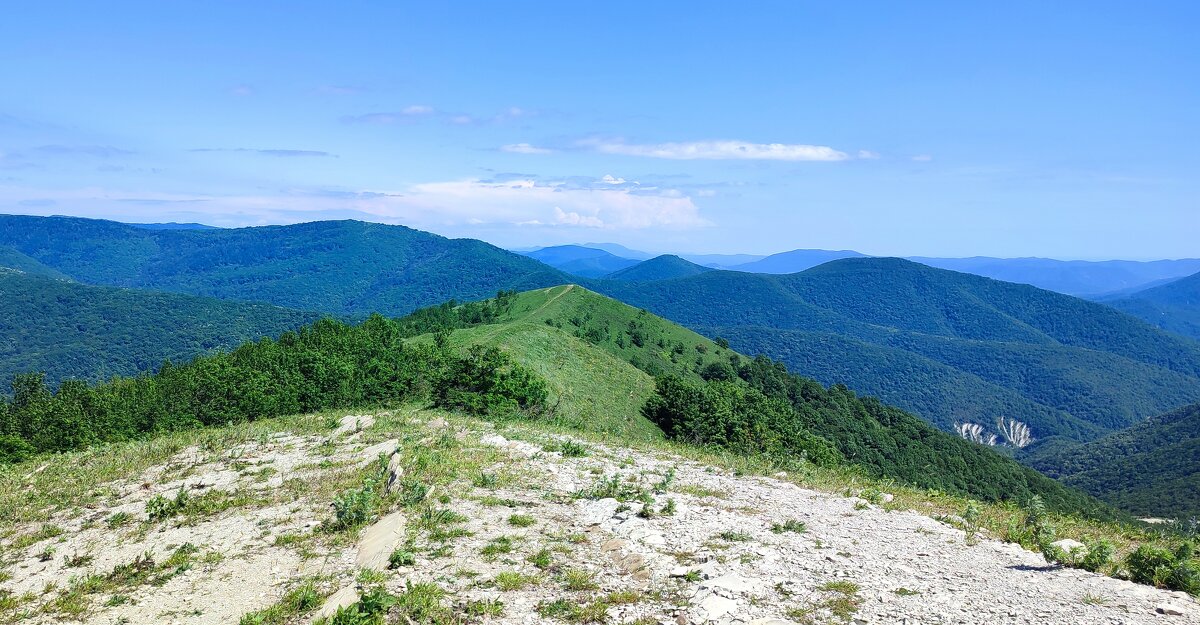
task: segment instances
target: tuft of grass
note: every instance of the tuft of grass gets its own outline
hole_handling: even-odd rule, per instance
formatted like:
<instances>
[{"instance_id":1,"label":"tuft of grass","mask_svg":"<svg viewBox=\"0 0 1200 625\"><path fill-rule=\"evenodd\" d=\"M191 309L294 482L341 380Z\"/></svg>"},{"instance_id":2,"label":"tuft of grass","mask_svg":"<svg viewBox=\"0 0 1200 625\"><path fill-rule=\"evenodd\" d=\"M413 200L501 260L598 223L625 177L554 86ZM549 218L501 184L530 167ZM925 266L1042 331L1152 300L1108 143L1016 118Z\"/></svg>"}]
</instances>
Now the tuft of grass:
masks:
<instances>
[{"instance_id":1,"label":"tuft of grass","mask_svg":"<svg viewBox=\"0 0 1200 625\"><path fill-rule=\"evenodd\" d=\"M501 536L494 539L486 545L480 550L480 554L488 559L492 559L499 555L511 553L514 550L512 538L507 536Z\"/></svg>"},{"instance_id":2,"label":"tuft of grass","mask_svg":"<svg viewBox=\"0 0 1200 625\"><path fill-rule=\"evenodd\" d=\"M521 514L514 514L508 517L508 522L510 526L521 528L529 527L535 524L536 520L533 516Z\"/></svg>"},{"instance_id":3,"label":"tuft of grass","mask_svg":"<svg viewBox=\"0 0 1200 625\"><path fill-rule=\"evenodd\" d=\"M592 572L576 568L571 568L563 571L560 577L565 589L571 591L580 591L595 590L599 587Z\"/></svg>"},{"instance_id":4,"label":"tuft of grass","mask_svg":"<svg viewBox=\"0 0 1200 625\"><path fill-rule=\"evenodd\" d=\"M294 588L285 593L277 603L267 608L243 615L239 621L239 625L283 625L316 610L321 604L324 599L324 593L319 589L316 580L310 579L304 581Z\"/></svg>"},{"instance_id":5,"label":"tuft of grass","mask_svg":"<svg viewBox=\"0 0 1200 625\"><path fill-rule=\"evenodd\" d=\"M740 531L727 530L721 532L716 535L719 539L730 542L744 542L753 540L753 536L748 533Z\"/></svg>"},{"instance_id":6,"label":"tuft of grass","mask_svg":"<svg viewBox=\"0 0 1200 625\"><path fill-rule=\"evenodd\" d=\"M536 567L542 570L548 570L553 564L552 552L548 549L544 548L535 553L530 556L526 559Z\"/></svg>"},{"instance_id":7,"label":"tuft of grass","mask_svg":"<svg viewBox=\"0 0 1200 625\"><path fill-rule=\"evenodd\" d=\"M507 591L522 590L538 583L539 579L537 576L529 575L514 571L505 571L497 574L493 580L497 588L503 591Z\"/></svg>"},{"instance_id":8,"label":"tuft of grass","mask_svg":"<svg viewBox=\"0 0 1200 625\"><path fill-rule=\"evenodd\" d=\"M476 617L499 617L504 615L504 603L498 599L486 599L469 601L463 606L463 611L467 616Z\"/></svg>"},{"instance_id":9,"label":"tuft of grass","mask_svg":"<svg viewBox=\"0 0 1200 625\"><path fill-rule=\"evenodd\" d=\"M787 533L788 532L801 534L807 532L807 526L804 522L794 519L790 519L782 523L776 523L771 526L771 531L777 534Z\"/></svg>"}]
</instances>

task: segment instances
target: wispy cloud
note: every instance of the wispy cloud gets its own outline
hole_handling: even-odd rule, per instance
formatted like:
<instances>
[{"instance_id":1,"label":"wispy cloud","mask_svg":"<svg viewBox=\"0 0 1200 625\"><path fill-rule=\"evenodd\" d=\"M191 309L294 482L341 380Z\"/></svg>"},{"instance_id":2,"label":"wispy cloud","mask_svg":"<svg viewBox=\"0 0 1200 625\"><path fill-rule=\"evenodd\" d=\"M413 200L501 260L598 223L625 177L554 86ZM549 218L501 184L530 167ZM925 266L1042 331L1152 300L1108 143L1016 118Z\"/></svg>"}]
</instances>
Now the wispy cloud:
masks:
<instances>
[{"instance_id":1,"label":"wispy cloud","mask_svg":"<svg viewBox=\"0 0 1200 625\"><path fill-rule=\"evenodd\" d=\"M767 160L790 161L840 161L850 159L849 154L827 146L774 143L766 144L732 140L723 140L645 144L635 144L618 141L590 139L578 142L579 146L602 153L676 160Z\"/></svg>"},{"instance_id":2,"label":"wispy cloud","mask_svg":"<svg viewBox=\"0 0 1200 625\"><path fill-rule=\"evenodd\" d=\"M56 145L39 146L29 150L30 153L42 155L63 156L86 156L98 158L110 158L135 154L132 151L104 145Z\"/></svg>"},{"instance_id":3,"label":"wispy cloud","mask_svg":"<svg viewBox=\"0 0 1200 625\"><path fill-rule=\"evenodd\" d=\"M255 94L255 90L253 86L246 84L240 84L229 88L228 93L238 97L247 97Z\"/></svg>"},{"instance_id":4,"label":"wispy cloud","mask_svg":"<svg viewBox=\"0 0 1200 625\"><path fill-rule=\"evenodd\" d=\"M399 110L388 112L376 112L357 115L349 115L342 118L342 122L382 125L389 125L411 123L424 120L436 119L448 124L462 126L483 125L507 122L536 115L535 112L517 107L511 107L493 115L478 116L471 114L443 110L427 105L411 105Z\"/></svg>"},{"instance_id":5,"label":"wispy cloud","mask_svg":"<svg viewBox=\"0 0 1200 625\"><path fill-rule=\"evenodd\" d=\"M911 160L917 162L929 162L933 160L933 158L931 155L923 154L921 155L916 155L911 157Z\"/></svg>"},{"instance_id":6,"label":"wispy cloud","mask_svg":"<svg viewBox=\"0 0 1200 625\"><path fill-rule=\"evenodd\" d=\"M866 150L859 150L857 153L857 158L863 160L877 160L882 156L877 152Z\"/></svg>"},{"instance_id":7,"label":"wispy cloud","mask_svg":"<svg viewBox=\"0 0 1200 625\"><path fill-rule=\"evenodd\" d=\"M238 148L196 148L188 151L201 153L208 152L249 153L265 156L285 158L304 157L328 157L337 158L338 155L323 151L309 150L285 149L260 149Z\"/></svg>"},{"instance_id":8,"label":"wispy cloud","mask_svg":"<svg viewBox=\"0 0 1200 625\"><path fill-rule=\"evenodd\" d=\"M555 150L534 146L528 143L517 143L504 145L500 147L500 151L520 154L550 154L555 152Z\"/></svg>"}]
</instances>

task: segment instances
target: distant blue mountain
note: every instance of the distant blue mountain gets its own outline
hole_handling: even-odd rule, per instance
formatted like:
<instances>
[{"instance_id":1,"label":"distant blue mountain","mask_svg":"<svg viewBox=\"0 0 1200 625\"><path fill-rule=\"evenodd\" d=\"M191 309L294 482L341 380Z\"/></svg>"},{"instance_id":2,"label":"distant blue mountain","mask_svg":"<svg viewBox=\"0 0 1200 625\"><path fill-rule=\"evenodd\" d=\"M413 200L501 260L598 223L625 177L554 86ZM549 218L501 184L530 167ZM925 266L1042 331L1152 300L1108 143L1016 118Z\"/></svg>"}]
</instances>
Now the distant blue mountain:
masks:
<instances>
[{"instance_id":1,"label":"distant blue mountain","mask_svg":"<svg viewBox=\"0 0 1200 625\"><path fill-rule=\"evenodd\" d=\"M635 260L647 260L656 256L656 254L631 249L621 245L613 243L585 243L580 246L584 247L602 250L619 257Z\"/></svg>"},{"instance_id":2,"label":"distant blue mountain","mask_svg":"<svg viewBox=\"0 0 1200 625\"><path fill-rule=\"evenodd\" d=\"M774 254L756 261L730 267L731 270L755 273L776 274L786 274L799 272L832 261L847 258L866 257L861 253L849 250L835 251L811 249L799 249L790 251Z\"/></svg>"},{"instance_id":3,"label":"distant blue mountain","mask_svg":"<svg viewBox=\"0 0 1200 625\"><path fill-rule=\"evenodd\" d=\"M766 258L766 256L749 254L679 254L680 257L693 263L707 267L718 269L731 269L737 266L755 262Z\"/></svg>"},{"instance_id":4,"label":"distant blue mountain","mask_svg":"<svg viewBox=\"0 0 1200 625\"><path fill-rule=\"evenodd\" d=\"M938 268L974 274L1014 283L1028 284L1056 292L1099 300L1106 294L1143 288L1165 280L1177 279L1200 271L1200 259L1163 260L1144 262L1119 260L1105 261L1068 261L1040 258L994 258L990 257L944 258L910 257L910 260Z\"/></svg>"},{"instance_id":5,"label":"distant blue mountain","mask_svg":"<svg viewBox=\"0 0 1200 625\"><path fill-rule=\"evenodd\" d=\"M1143 290L1124 297L1103 301L1113 307L1140 318L1162 329L1200 340L1200 272L1193 275L1164 284Z\"/></svg>"},{"instance_id":6,"label":"distant blue mountain","mask_svg":"<svg viewBox=\"0 0 1200 625\"><path fill-rule=\"evenodd\" d=\"M561 245L521 253L567 273L580 277L597 278L628 267L638 264L637 260L619 257L601 249L576 245Z\"/></svg>"}]
</instances>

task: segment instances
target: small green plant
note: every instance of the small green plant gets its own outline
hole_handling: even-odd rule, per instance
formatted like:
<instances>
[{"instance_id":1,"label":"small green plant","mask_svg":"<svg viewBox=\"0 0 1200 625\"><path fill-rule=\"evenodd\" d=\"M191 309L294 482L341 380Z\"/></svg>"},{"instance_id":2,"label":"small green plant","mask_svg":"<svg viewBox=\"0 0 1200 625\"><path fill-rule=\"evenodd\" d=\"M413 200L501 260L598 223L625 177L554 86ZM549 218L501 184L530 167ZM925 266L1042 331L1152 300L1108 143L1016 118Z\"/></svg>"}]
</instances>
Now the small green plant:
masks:
<instances>
[{"instance_id":1,"label":"small green plant","mask_svg":"<svg viewBox=\"0 0 1200 625\"><path fill-rule=\"evenodd\" d=\"M388 566L389 569L395 569L406 566L413 566L416 562L415 554L405 549L396 549L389 555Z\"/></svg>"},{"instance_id":2,"label":"small green plant","mask_svg":"<svg viewBox=\"0 0 1200 625\"><path fill-rule=\"evenodd\" d=\"M332 504L335 516L329 528L335 530L347 530L359 527L374 519L382 502L379 492L379 481L372 477L366 477L360 487L346 490L336 496Z\"/></svg>"},{"instance_id":3,"label":"small green plant","mask_svg":"<svg viewBox=\"0 0 1200 625\"><path fill-rule=\"evenodd\" d=\"M567 439L560 442L557 446L560 453L566 458L578 458L587 456L590 453L587 447L575 441Z\"/></svg>"},{"instance_id":4,"label":"small green plant","mask_svg":"<svg viewBox=\"0 0 1200 625\"><path fill-rule=\"evenodd\" d=\"M86 554L82 555L77 553L64 558L64 566L67 568L81 568L86 566L93 561L94 557Z\"/></svg>"},{"instance_id":5,"label":"small green plant","mask_svg":"<svg viewBox=\"0 0 1200 625\"><path fill-rule=\"evenodd\" d=\"M969 500L966 504L962 514L965 536L965 542L969 545L975 545L978 541L977 536L982 519L982 511L977 501L973 500Z\"/></svg>"},{"instance_id":6,"label":"small green plant","mask_svg":"<svg viewBox=\"0 0 1200 625\"><path fill-rule=\"evenodd\" d=\"M659 512L661 515L668 516L673 516L677 510L677 506L674 499L668 499L666 503L662 507Z\"/></svg>"},{"instance_id":7,"label":"small green plant","mask_svg":"<svg viewBox=\"0 0 1200 625\"><path fill-rule=\"evenodd\" d=\"M899 596L914 596L922 594L918 591L910 589L903 587L901 587L891 591L895 594Z\"/></svg>"},{"instance_id":8,"label":"small green plant","mask_svg":"<svg viewBox=\"0 0 1200 625\"><path fill-rule=\"evenodd\" d=\"M126 512L122 511L110 515L105 521L106 526L110 529L116 529L126 525L132 521L132 516Z\"/></svg>"},{"instance_id":9,"label":"small green plant","mask_svg":"<svg viewBox=\"0 0 1200 625\"><path fill-rule=\"evenodd\" d=\"M473 485L480 488L491 489L495 489L498 484L498 477L493 473L482 473L477 475L473 481Z\"/></svg>"},{"instance_id":10,"label":"small green plant","mask_svg":"<svg viewBox=\"0 0 1200 625\"><path fill-rule=\"evenodd\" d=\"M561 575L561 580L566 590L575 591L594 590L598 588L597 584L592 573L582 569L572 568L564 571Z\"/></svg>"},{"instance_id":11,"label":"small green plant","mask_svg":"<svg viewBox=\"0 0 1200 625\"><path fill-rule=\"evenodd\" d=\"M724 541L733 542L744 542L753 540L753 536L748 533L740 531L726 530L717 534L717 537Z\"/></svg>"},{"instance_id":12,"label":"small green plant","mask_svg":"<svg viewBox=\"0 0 1200 625\"><path fill-rule=\"evenodd\" d=\"M511 553L513 550L513 542L511 537L505 536L500 536L491 541L480 550L481 555L489 559L495 558L498 555Z\"/></svg>"},{"instance_id":13,"label":"small green plant","mask_svg":"<svg viewBox=\"0 0 1200 625\"><path fill-rule=\"evenodd\" d=\"M548 549L544 548L531 555L526 559L536 567L542 570L547 570L553 565L553 559L551 551Z\"/></svg>"},{"instance_id":14,"label":"small green plant","mask_svg":"<svg viewBox=\"0 0 1200 625\"><path fill-rule=\"evenodd\" d=\"M186 508L190 500L190 497L187 491L181 487L177 492L173 499L169 499L161 494L153 496L146 504L146 511L148 519L153 522L164 520L180 513Z\"/></svg>"},{"instance_id":15,"label":"small green plant","mask_svg":"<svg viewBox=\"0 0 1200 625\"><path fill-rule=\"evenodd\" d=\"M503 591L521 590L535 584L538 580L537 576L523 574L515 571L507 571L496 574L494 581L497 588Z\"/></svg>"},{"instance_id":16,"label":"small green plant","mask_svg":"<svg viewBox=\"0 0 1200 625\"><path fill-rule=\"evenodd\" d=\"M490 598L492 599L486 599L469 601L464 605L463 612L467 615L473 617L501 617L504 613L504 603L498 599Z\"/></svg>"},{"instance_id":17,"label":"small green plant","mask_svg":"<svg viewBox=\"0 0 1200 625\"><path fill-rule=\"evenodd\" d=\"M316 610L321 604L323 598L313 581L309 580L287 592L276 604L264 609L244 615L239 621L239 625L284 625L294 618Z\"/></svg>"},{"instance_id":18,"label":"small green plant","mask_svg":"<svg viewBox=\"0 0 1200 625\"><path fill-rule=\"evenodd\" d=\"M771 526L771 531L777 534L781 534L787 532L801 534L807 532L807 526L804 522L794 519L789 519L782 523L776 523Z\"/></svg>"},{"instance_id":19,"label":"small green plant","mask_svg":"<svg viewBox=\"0 0 1200 625\"><path fill-rule=\"evenodd\" d=\"M520 514L514 514L508 517L508 522L510 526L521 528L529 527L535 524L536 520L533 516Z\"/></svg>"},{"instance_id":20,"label":"small green plant","mask_svg":"<svg viewBox=\"0 0 1200 625\"><path fill-rule=\"evenodd\" d=\"M653 488L653 492L657 494L665 494L675 480L676 474L675 468L671 467L657 484Z\"/></svg>"}]
</instances>

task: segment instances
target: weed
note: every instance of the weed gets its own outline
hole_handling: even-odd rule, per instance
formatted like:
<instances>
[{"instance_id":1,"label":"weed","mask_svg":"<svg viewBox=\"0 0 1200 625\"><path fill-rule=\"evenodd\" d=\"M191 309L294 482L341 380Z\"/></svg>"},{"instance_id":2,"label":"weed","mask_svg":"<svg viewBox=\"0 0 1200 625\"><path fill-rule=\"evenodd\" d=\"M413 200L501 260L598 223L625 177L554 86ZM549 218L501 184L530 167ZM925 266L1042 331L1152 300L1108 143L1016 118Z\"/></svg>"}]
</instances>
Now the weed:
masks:
<instances>
[{"instance_id":1,"label":"weed","mask_svg":"<svg viewBox=\"0 0 1200 625\"><path fill-rule=\"evenodd\" d=\"M753 540L753 537L748 533L739 531L727 530L715 535L722 540L730 542L743 542Z\"/></svg>"},{"instance_id":2,"label":"weed","mask_svg":"<svg viewBox=\"0 0 1200 625\"><path fill-rule=\"evenodd\" d=\"M405 566L411 566L415 564L416 558L412 552L402 549L396 549L389 555L388 566L389 569L396 569Z\"/></svg>"},{"instance_id":3,"label":"weed","mask_svg":"<svg viewBox=\"0 0 1200 625\"><path fill-rule=\"evenodd\" d=\"M549 569L552 565L552 555L549 549L544 548L530 556L526 559L536 567L542 570Z\"/></svg>"},{"instance_id":4,"label":"weed","mask_svg":"<svg viewBox=\"0 0 1200 625\"><path fill-rule=\"evenodd\" d=\"M503 591L508 591L521 590L533 585L538 581L537 577L532 575L528 575L513 571L498 573L493 580L497 588Z\"/></svg>"},{"instance_id":5,"label":"weed","mask_svg":"<svg viewBox=\"0 0 1200 625\"><path fill-rule=\"evenodd\" d=\"M499 617L503 615L504 611L504 603L498 599L491 598L486 599L470 601L464 604L463 611L466 615L474 617Z\"/></svg>"},{"instance_id":6,"label":"weed","mask_svg":"<svg viewBox=\"0 0 1200 625\"><path fill-rule=\"evenodd\" d=\"M978 541L977 534L979 530L982 518L982 513L978 503L973 500L969 500L964 507L962 514L965 536L965 540L968 545L975 545Z\"/></svg>"},{"instance_id":7,"label":"weed","mask_svg":"<svg viewBox=\"0 0 1200 625\"><path fill-rule=\"evenodd\" d=\"M562 572L561 576L561 580L564 586L568 590L573 591L596 590L598 586L591 572L581 569L572 568Z\"/></svg>"},{"instance_id":8,"label":"weed","mask_svg":"<svg viewBox=\"0 0 1200 625\"><path fill-rule=\"evenodd\" d=\"M486 558L491 559L499 555L511 553L513 550L512 538L507 536L500 536L490 542L480 550L480 554Z\"/></svg>"},{"instance_id":9,"label":"weed","mask_svg":"<svg viewBox=\"0 0 1200 625\"><path fill-rule=\"evenodd\" d=\"M291 621L296 617L304 615L315 610L322 604L323 596L313 580L307 580L286 593L276 604L264 609L244 615L239 621L239 625L283 625Z\"/></svg>"},{"instance_id":10,"label":"weed","mask_svg":"<svg viewBox=\"0 0 1200 625\"><path fill-rule=\"evenodd\" d=\"M794 519L790 519L782 523L774 523L771 527L771 531L777 534L781 534L787 532L801 534L805 533L807 531L807 527L804 522Z\"/></svg>"},{"instance_id":11,"label":"weed","mask_svg":"<svg viewBox=\"0 0 1200 625\"><path fill-rule=\"evenodd\" d=\"M529 515L518 514L514 514L508 517L508 523L512 526L521 528L533 526L536 522L535 518Z\"/></svg>"}]
</instances>

